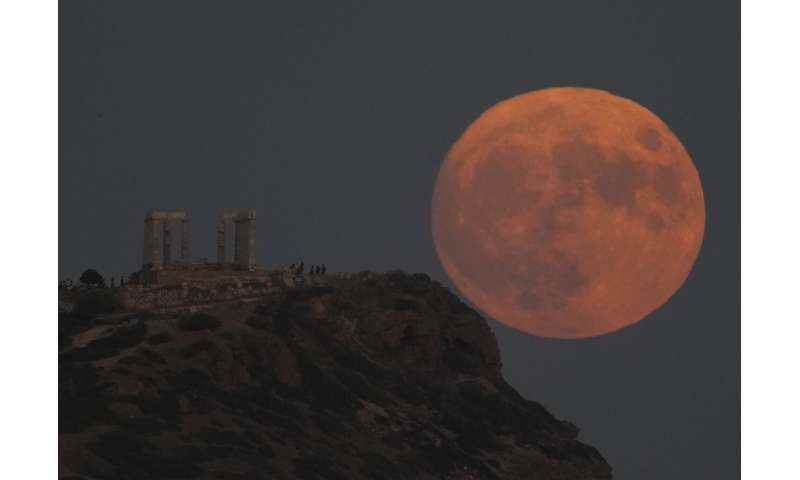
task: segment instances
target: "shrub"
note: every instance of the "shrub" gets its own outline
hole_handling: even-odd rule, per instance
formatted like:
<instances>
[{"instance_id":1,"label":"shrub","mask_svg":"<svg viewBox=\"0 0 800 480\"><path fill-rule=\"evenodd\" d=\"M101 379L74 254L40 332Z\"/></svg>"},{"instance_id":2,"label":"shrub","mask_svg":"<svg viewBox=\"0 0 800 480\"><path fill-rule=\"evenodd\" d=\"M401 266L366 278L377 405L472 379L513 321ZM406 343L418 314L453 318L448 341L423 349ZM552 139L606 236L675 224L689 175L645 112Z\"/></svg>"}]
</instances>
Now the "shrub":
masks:
<instances>
[{"instance_id":1,"label":"shrub","mask_svg":"<svg viewBox=\"0 0 800 480\"><path fill-rule=\"evenodd\" d=\"M169 342L173 340L173 336L166 332L162 332L151 336L147 339L147 343L151 345L157 345Z\"/></svg>"},{"instance_id":2,"label":"shrub","mask_svg":"<svg viewBox=\"0 0 800 480\"><path fill-rule=\"evenodd\" d=\"M96 287L105 286L105 281L98 271L94 269L88 269L83 272L79 278L79 281L83 284L89 286Z\"/></svg>"},{"instance_id":3,"label":"shrub","mask_svg":"<svg viewBox=\"0 0 800 480\"><path fill-rule=\"evenodd\" d=\"M211 315L203 313L196 313L189 315L182 315L178 320L178 326L181 330L190 331L213 330L221 326L221 322L215 317Z\"/></svg>"},{"instance_id":4,"label":"shrub","mask_svg":"<svg viewBox=\"0 0 800 480\"><path fill-rule=\"evenodd\" d=\"M120 309L122 305L119 295L114 290L91 290L80 294L76 300L73 312L77 316L85 318L105 314L112 313Z\"/></svg>"},{"instance_id":5,"label":"shrub","mask_svg":"<svg viewBox=\"0 0 800 480\"><path fill-rule=\"evenodd\" d=\"M214 343L207 339L203 339L196 342L190 344L182 348L180 352L184 358L191 358L195 356L204 351L212 349L216 346Z\"/></svg>"}]
</instances>

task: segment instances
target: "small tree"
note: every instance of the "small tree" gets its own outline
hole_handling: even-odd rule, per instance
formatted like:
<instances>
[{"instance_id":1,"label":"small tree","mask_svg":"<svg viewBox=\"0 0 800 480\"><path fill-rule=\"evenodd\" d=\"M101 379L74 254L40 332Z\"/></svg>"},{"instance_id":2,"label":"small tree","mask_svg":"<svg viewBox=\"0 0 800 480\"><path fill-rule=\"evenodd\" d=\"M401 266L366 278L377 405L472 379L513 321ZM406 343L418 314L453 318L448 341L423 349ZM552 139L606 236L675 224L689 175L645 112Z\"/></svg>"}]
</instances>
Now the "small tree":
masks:
<instances>
[{"instance_id":1,"label":"small tree","mask_svg":"<svg viewBox=\"0 0 800 480\"><path fill-rule=\"evenodd\" d=\"M87 286L93 287L97 287L104 286L105 282L104 278L94 269L86 269L81 275L79 279L81 283Z\"/></svg>"}]
</instances>

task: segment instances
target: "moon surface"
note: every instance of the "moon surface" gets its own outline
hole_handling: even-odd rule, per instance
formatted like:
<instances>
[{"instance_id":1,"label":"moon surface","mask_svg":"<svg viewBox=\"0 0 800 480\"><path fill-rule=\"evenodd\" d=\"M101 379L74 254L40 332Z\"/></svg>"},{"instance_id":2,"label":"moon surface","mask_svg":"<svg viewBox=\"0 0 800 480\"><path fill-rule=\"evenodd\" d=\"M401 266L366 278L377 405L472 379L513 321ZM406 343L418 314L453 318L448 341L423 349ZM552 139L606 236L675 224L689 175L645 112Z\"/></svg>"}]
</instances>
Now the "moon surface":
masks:
<instances>
[{"instance_id":1,"label":"moon surface","mask_svg":"<svg viewBox=\"0 0 800 480\"><path fill-rule=\"evenodd\" d=\"M460 292L478 308L502 323L536 336L556 338L586 338L611 332L635 323L666 302L684 284L702 245L705 223L704 197L698 173L685 148L662 120L635 102L600 90L581 88L551 88L524 94L498 103L473 122L450 149L439 172L432 202L432 230L436 249L444 269Z\"/></svg>"}]
</instances>

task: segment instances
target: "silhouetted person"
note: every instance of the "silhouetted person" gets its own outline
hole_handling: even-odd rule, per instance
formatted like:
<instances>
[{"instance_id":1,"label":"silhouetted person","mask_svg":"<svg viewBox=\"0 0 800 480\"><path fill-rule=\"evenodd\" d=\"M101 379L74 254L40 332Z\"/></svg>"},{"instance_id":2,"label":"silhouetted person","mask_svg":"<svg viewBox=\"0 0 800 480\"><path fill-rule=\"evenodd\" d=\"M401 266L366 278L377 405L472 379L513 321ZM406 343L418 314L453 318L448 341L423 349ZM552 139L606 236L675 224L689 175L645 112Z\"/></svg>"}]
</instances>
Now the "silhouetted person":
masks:
<instances>
[{"instance_id":1,"label":"silhouetted person","mask_svg":"<svg viewBox=\"0 0 800 480\"><path fill-rule=\"evenodd\" d=\"M300 274L304 273L304 262L301 260L298 267L298 273Z\"/></svg>"},{"instance_id":2,"label":"silhouetted person","mask_svg":"<svg viewBox=\"0 0 800 480\"><path fill-rule=\"evenodd\" d=\"M320 273L324 275L326 272L326 266L323 264L321 267L321 271Z\"/></svg>"}]
</instances>

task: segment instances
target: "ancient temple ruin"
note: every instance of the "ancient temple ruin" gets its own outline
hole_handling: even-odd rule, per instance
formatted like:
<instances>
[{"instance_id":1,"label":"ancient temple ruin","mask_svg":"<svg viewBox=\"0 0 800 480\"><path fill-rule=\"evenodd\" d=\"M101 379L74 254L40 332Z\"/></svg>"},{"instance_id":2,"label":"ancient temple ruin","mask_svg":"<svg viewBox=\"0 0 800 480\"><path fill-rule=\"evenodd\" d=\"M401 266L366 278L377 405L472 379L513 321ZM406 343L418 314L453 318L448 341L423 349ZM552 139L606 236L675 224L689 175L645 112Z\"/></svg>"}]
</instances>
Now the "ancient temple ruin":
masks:
<instances>
[{"instance_id":1,"label":"ancient temple ruin","mask_svg":"<svg viewBox=\"0 0 800 480\"><path fill-rule=\"evenodd\" d=\"M169 211L149 210L145 218L144 237L143 265L155 270L159 269L166 265L173 263L172 254L172 240L175 223L180 223L180 260L188 263L190 255L190 230L189 217L186 211L180 210L168 212Z\"/></svg>"},{"instance_id":2,"label":"ancient temple ruin","mask_svg":"<svg viewBox=\"0 0 800 480\"><path fill-rule=\"evenodd\" d=\"M255 239L256 231L256 215L255 210L224 210L219 213L217 225L217 262L224 265L229 263L227 245L229 226L233 225L233 264L244 270L253 270L256 265Z\"/></svg>"},{"instance_id":3,"label":"ancient temple ruin","mask_svg":"<svg viewBox=\"0 0 800 480\"><path fill-rule=\"evenodd\" d=\"M170 211L150 210L145 216L143 263L144 270L153 271L162 270L165 266L191 263L190 243L191 239L189 214L183 210ZM238 269L251 271L256 268L256 211L251 209L226 209L219 212L217 226L217 264L221 266L231 266ZM173 252L174 236L180 236L180 245L179 252ZM173 258L173 253L179 253L179 259ZM176 224L180 224L180 228L176 230ZM232 251L227 247L232 244Z\"/></svg>"}]
</instances>

